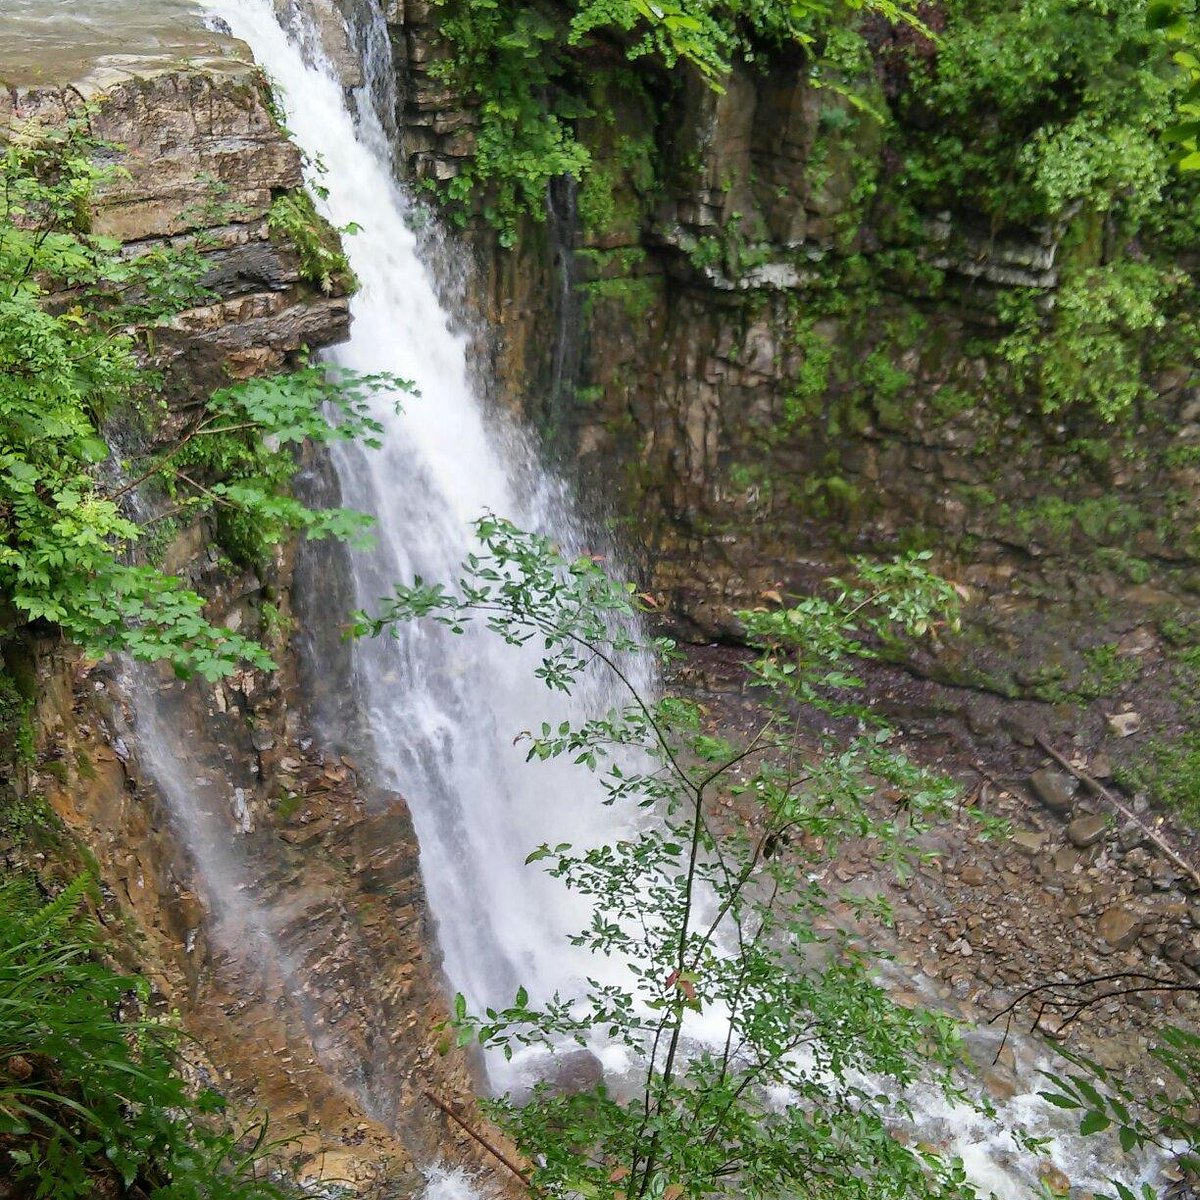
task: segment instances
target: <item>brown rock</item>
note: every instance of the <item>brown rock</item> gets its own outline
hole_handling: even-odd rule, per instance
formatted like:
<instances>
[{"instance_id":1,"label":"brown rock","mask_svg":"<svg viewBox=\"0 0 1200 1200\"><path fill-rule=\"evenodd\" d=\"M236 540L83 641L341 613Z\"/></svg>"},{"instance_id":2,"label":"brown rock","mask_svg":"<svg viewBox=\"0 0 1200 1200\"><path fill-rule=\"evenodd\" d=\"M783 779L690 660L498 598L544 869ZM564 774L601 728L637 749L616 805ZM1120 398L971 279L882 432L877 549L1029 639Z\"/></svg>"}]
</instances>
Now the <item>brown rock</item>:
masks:
<instances>
[{"instance_id":1,"label":"brown rock","mask_svg":"<svg viewBox=\"0 0 1200 1200\"><path fill-rule=\"evenodd\" d=\"M1079 865L1080 859L1075 850L1069 847L1063 847L1058 850L1054 857L1054 866L1057 871L1064 874L1069 874Z\"/></svg>"},{"instance_id":2,"label":"brown rock","mask_svg":"<svg viewBox=\"0 0 1200 1200\"><path fill-rule=\"evenodd\" d=\"M1124 908L1114 905L1105 911L1097 921L1096 931L1101 938L1115 949L1122 950L1130 948L1136 943L1142 922L1137 915Z\"/></svg>"},{"instance_id":3,"label":"brown rock","mask_svg":"<svg viewBox=\"0 0 1200 1200\"><path fill-rule=\"evenodd\" d=\"M1067 831L1068 838L1073 845L1081 849L1090 847L1101 841L1105 836L1108 826L1107 818L1102 815L1080 816L1069 824Z\"/></svg>"},{"instance_id":4,"label":"brown rock","mask_svg":"<svg viewBox=\"0 0 1200 1200\"><path fill-rule=\"evenodd\" d=\"M1067 815L1073 808L1077 786L1074 780L1062 772L1050 767L1044 767L1033 773L1030 777L1029 783L1035 795L1045 807L1059 815Z\"/></svg>"},{"instance_id":5,"label":"brown rock","mask_svg":"<svg viewBox=\"0 0 1200 1200\"><path fill-rule=\"evenodd\" d=\"M1016 847L1031 856L1039 854L1047 842L1047 833L1031 830L1020 830L1013 834L1011 840Z\"/></svg>"}]
</instances>

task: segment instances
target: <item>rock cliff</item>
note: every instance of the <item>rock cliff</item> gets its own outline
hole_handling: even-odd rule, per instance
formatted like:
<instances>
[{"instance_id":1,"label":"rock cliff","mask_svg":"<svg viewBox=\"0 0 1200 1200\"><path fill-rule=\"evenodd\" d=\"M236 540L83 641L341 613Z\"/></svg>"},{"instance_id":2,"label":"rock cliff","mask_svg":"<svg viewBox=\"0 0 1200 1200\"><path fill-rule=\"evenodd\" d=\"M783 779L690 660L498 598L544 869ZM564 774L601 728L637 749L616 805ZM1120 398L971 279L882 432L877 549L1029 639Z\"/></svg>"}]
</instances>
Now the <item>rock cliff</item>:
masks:
<instances>
[{"instance_id":1,"label":"rock cliff","mask_svg":"<svg viewBox=\"0 0 1200 1200\"><path fill-rule=\"evenodd\" d=\"M1006 355L1016 301L1044 316L1066 297L1064 282L1125 254L1140 262L1147 245L1123 246L1101 216L1078 209L1063 221L997 222L965 203L910 212L903 232L882 193L905 186L897 136L838 93L815 85L802 54L769 54L735 68L719 94L679 69L669 80L640 65L633 81L610 46L584 65L593 112L574 126L593 163L582 187L552 183L543 222L528 220L509 250L478 214L464 228L478 266L470 300L494 333L485 349L496 397L529 414L599 520L609 520L671 631L694 643L728 643L696 654L687 673L712 711L737 710L737 609L776 602L816 584L853 554L927 550L966 597L964 632L870 676L873 700L905 726L919 753L961 776L968 793L1014 822L1015 838L991 849L960 829L948 834L935 895L917 900L903 958L952 1004L1058 970L1144 969L1191 978L1200 938L1183 902L1192 882L1140 845L1136 831L1107 828L1082 790L1065 813L1048 808L1036 789L1043 737L1122 792L1140 813L1169 804L1192 814L1168 835L1195 854L1197 625L1200 405L1195 347L1151 365L1150 330L1134 348L1144 361L1140 399L1116 425L1085 411L1050 411ZM393 45L404 85L400 120L409 169L421 186L441 196L474 155L479 99L447 83L453 50L438 27L449 8L414 0L392 14ZM1012 926L977 957L963 942L953 863L974 902L985 883L1013 914ZM854 85L876 112L894 100L890 35L872 32L873 68ZM1123 1014L1106 1029L1130 1053L1132 1019ZM929 955L946 925L950 950ZM1194 244L1177 263L1194 272ZM843 882L859 868L838 864Z\"/></svg>"},{"instance_id":2,"label":"rock cliff","mask_svg":"<svg viewBox=\"0 0 1200 1200\"><path fill-rule=\"evenodd\" d=\"M962 709L972 691L1017 702L1035 724L1093 746L1110 735L1104 719L1119 709L1145 709L1144 733L1167 743L1193 719L1163 696L1194 621L1200 505L1200 377L1187 347L1152 362L1152 329L1130 343L1145 362L1137 402L1115 425L1086 410L1054 411L1013 363L1011 307L1045 314L1064 301L1063 274L1150 252L1144 243L1122 248L1095 212L1024 225L987 219L969 204L897 213L906 170L896 146L928 135L898 109L889 133L875 118L898 90L891 35L871 30L872 65L853 82L865 105L814 83L803 55L769 54L735 68L719 93L680 69L668 80L645 68L635 84L604 60L593 72L592 115L576 123L593 162L582 192L565 183L551 187L544 222L529 221L513 249L504 249L482 218L466 226L477 260L474 301L495 333L489 348L495 391L531 415L599 518L614 522L626 547L643 547L640 572L673 630L690 640L738 640L737 610L812 585L851 554L927 549L968 598L966 632L908 667L959 690L943 707ZM474 154L478 100L448 87L440 8L417 1L393 13L393 42L403 81L402 126L409 170L436 193ZM998 745L1010 744L991 707L976 723ZM1116 744L1115 756L1146 757L1145 741ZM1046 352L1071 355L1041 331Z\"/></svg>"},{"instance_id":3,"label":"rock cliff","mask_svg":"<svg viewBox=\"0 0 1200 1200\"><path fill-rule=\"evenodd\" d=\"M424 904L415 839L403 797L374 793L360 778L350 752L324 742L301 682L304 598L293 594L330 568L320 554L289 546L257 571L235 567L223 552L210 518L180 528L164 550L164 563L207 597L209 619L270 642L280 669L245 671L217 685L181 682L147 669L98 664L33 630L5 643L5 668L37 695L34 758L15 767L1 849L9 866L31 867L49 881L89 866L101 883L109 952L151 979L153 1010L177 1013L196 1040L192 1068L245 1112L265 1110L280 1153L303 1179L353 1182L359 1195L409 1195L422 1181L415 1168L447 1154L478 1158L474 1144L423 1097L428 1088L452 1104L471 1090L462 1058L439 1055L434 1027L444 1013L444 992ZM200 251L209 297L154 331L146 365L165 372L168 407L152 436L168 441L191 408L226 380L285 368L309 350L346 338L349 298L337 283L325 290L306 279L300 251L267 224L272 202L302 187L300 155L274 116L268 88L243 45L194 29L169 53L127 45L119 55L67 44L15 68L0 99L0 129L82 122L122 171L94 200L91 229L118 239L130 255L167 245ZM214 864L235 873L238 903L231 910L214 885ZM331 665L339 653L335 630L327 648Z\"/></svg>"}]
</instances>

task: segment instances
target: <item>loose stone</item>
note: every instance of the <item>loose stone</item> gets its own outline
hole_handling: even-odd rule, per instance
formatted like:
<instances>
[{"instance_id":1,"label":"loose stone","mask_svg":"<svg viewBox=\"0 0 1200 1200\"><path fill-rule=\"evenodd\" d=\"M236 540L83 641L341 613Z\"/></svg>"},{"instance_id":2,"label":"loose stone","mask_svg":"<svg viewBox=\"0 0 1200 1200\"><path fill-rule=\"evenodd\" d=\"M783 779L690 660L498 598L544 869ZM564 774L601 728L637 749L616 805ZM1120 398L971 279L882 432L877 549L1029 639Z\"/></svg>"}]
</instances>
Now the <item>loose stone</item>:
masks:
<instances>
[{"instance_id":1,"label":"loose stone","mask_svg":"<svg viewBox=\"0 0 1200 1200\"><path fill-rule=\"evenodd\" d=\"M1074 780L1054 768L1045 767L1033 772L1029 781L1034 793L1044 806L1059 815L1066 815L1073 808L1077 786Z\"/></svg>"},{"instance_id":2,"label":"loose stone","mask_svg":"<svg viewBox=\"0 0 1200 1200\"><path fill-rule=\"evenodd\" d=\"M1129 711L1107 717L1107 724L1110 731L1117 737L1125 738L1137 733L1141 729L1142 721L1140 714L1132 711Z\"/></svg>"},{"instance_id":3,"label":"loose stone","mask_svg":"<svg viewBox=\"0 0 1200 1200\"><path fill-rule=\"evenodd\" d=\"M1113 906L1106 910L1098 920L1096 928L1099 935L1108 945L1118 950L1128 949L1136 944L1140 930L1141 922L1135 914L1119 906Z\"/></svg>"},{"instance_id":4,"label":"loose stone","mask_svg":"<svg viewBox=\"0 0 1200 1200\"><path fill-rule=\"evenodd\" d=\"M1090 847L1103 839L1108 827L1108 820L1102 815L1081 816L1072 821L1068 827L1067 834L1068 838L1073 845L1081 849Z\"/></svg>"}]
</instances>

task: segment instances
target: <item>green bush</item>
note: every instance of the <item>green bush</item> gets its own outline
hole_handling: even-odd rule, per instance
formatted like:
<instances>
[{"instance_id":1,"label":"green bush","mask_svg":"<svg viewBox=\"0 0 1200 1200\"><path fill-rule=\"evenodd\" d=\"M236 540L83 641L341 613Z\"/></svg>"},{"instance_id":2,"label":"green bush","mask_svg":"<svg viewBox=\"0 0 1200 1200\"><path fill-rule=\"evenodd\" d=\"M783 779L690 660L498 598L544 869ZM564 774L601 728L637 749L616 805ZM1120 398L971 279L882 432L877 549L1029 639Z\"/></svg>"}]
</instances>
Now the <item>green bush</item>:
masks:
<instances>
[{"instance_id":1,"label":"green bush","mask_svg":"<svg viewBox=\"0 0 1200 1200\"><path fill-rule=\"evenodd\" d=\"M39 902L30 883L10 878L0 882L0 1169L15 1197L61 1200L117 1194L146 1196L152 1200L265 1200L284 1196L262 1164L265 1126L238 1136L222 1118L224 1102L215 1092L189 1093L175 1067L177 1034L168 1026L146 1021L122 1022L117 1013L147 993L143 982L118 975L97 959L92 923L79 915L87 880L79 880L47 905Z\"/></svg>"},{"instance_id":2,"label":"green bush","mask_svg":"<svg viewBox=\"0 0 1200 1200\"><path fill-rule=\"evenodd\" d=\"M1041 409L1048 414L1071 408L1089 410L1110 424L1123 417L1150 393L1145 379L1153 348L1169 327L1166 303L1185 286L1182 275L1147 263L1120 260L1068 276L1058 291L1052 314L1044 318L1027 298L1019 294L1004 308L1016 328L998 344L998 351L1015 368L1018 380L1035 386Z\"/></svg>"},{"instance_id":3,"label":"green bush","mask_svg":"<svg viewBox=\"0 0 1200 1200\"><path fill-rule=\"evenodd\" d=\"M548 182L559 175L585 181L592 167L592 151L577 135L576 121L597 115L594 81L631 63L647 74L686 64L716 90L722 90L734 55L750 59L767 46L798 46L818 51L824 34L864 6L894 20L909 19L906 7L892 0L753 0L748 5L725 0L701 4L639 0L576 0L565 9L538 0L437 0L441 11L438 24L451 53L434 67L434 74L478 102L479 125L474 148L457 175L440 189L454 217L463 223L476 202L506 247L514 243L521 217L544 220ZM591 219L605 210L603 196L590 192ZM596 59L609 64L596 69Z\"/></svg>"},{"instance_id":4,"label":"green bush","mask_svg":"<svg viewBox=\"0 0 1200 1200\"><path fill-rule=\"evenodd\" d=\"M330 294L337 285L348 289L354 283L348 260L341 246L338 234L350 235L357 231L356 225L334 231L319 215L308 192L302 188L278 195L273 202L268 217L269 230L292 242L299 256L301 276Z\"/></svg>"},{"instance_id":5,"label":"green bush","mask_svg":"<svg viewBox=\"0 0 1200 1200\"><path fill-rule=\"evenodd\" d=\"M0 519L6 534L0 545L0 597L23 621L48 621L97 654L119 649L142 659L168 659L178 671L216 678L243 662L271 665L260 645L205 620L202 597L151 565L130 562L145 531L122 511L122 495L155 476L176 500L171 515L216 509L228 524L240 523L240 541L248 557L295 528L317 535L351 536L364 523L340 511L315 513L287 494L297 443L360 436L369 440L379 431L365 403L371 391L406 386L393 378L342 376L335 380L314 369L268 380L256 379L218 392L176 443L137 467L131 481L116 487L102 469L111 453L100 429L105 418L122 406L144 417L162 410L160 380L144 364L136 330L169 318L201 297L202 258L161 253L128 257L116 241L89 233L86 213L95 184L115 174L92 161L116 151L95 145L84 125L74 124L0 147Z\"/></svg>"}]
</instances>

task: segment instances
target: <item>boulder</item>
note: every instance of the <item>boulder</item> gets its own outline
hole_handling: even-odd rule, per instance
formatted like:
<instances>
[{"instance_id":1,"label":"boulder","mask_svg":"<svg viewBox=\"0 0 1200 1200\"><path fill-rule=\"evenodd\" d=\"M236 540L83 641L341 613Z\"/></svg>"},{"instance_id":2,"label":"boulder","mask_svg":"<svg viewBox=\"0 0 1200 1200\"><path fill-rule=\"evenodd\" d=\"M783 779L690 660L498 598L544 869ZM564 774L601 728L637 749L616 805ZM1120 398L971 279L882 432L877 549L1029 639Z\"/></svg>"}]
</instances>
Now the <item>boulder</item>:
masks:
<instances>
[{"instance_id":1,"label":"boulder","mask_svg":"<svg viewBox=\"0 0 1200 1200\"><path fill-rule=\"evenodd\" d=\"M1081 849L1085 849L1094 845L1104 839L1108 826L1108 819L1102 815L1087 815L1078 817L1070 822L1067 831L1067 836L1072 845Z\"/></svg>"},{"instance_id":2,"label":"boulder","mask_svg":"<svg viewBox=\"0 0 1200 1200\"><path fill-rule=\"evenodd\" d=\"M598 1058L588 1050L578 1049L557 1055L553 1065L548 1072L550 1086L555 1094L563 1096L574 1095L593 1090L603 1079L603 1068Z\"/></svg>"},{"instance_id":3,"label":"boulder","mask_svg":"<svg viewBox=\"0 0 1200 1200\"><path fill-rule=\"evenodd\" d=\"M1030 786L1040 802L1047 808L1058 815L1065 815L1071 812L1074 804L1077 787L1076 781L1064 773L1052 767L1043 767L1032 774L1029 780Z\"/></svg>"},{"instance_id":4,"label":"boulder","mask_svg":"<svg viewBox=\"0 0 1200 1200\"><path fill-rule=\"evenodd\" d=\"M1136 943L1141 928L1141 919L1135 914L1120 906L1112 906L1103 913L1097 921L1096 932L1106 942L1115 949L1122 950L1128 949Z\"/></svg>"}]
</instances>

